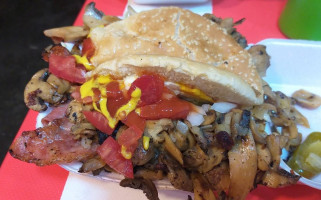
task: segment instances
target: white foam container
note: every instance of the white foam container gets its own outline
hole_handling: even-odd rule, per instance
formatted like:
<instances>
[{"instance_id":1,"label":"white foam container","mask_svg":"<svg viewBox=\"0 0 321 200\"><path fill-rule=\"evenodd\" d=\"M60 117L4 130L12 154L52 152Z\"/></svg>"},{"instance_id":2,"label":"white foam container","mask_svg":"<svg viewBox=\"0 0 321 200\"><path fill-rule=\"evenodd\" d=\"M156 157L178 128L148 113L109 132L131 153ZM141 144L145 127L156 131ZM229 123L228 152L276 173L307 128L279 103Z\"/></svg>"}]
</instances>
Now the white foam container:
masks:
<instances>
[{"instance_id":1,"label":"white foam container","mask_svg":"<svg viewBox=\"0 0 321 200\"><path fill-rule=\"evenodd\" d=\"M271 85L272 89L281 91L287 95L291 95L295 91L301 89L305 89L321 96L321 42L298 40L274 39L267 39L260 42L259 43L267 46L267 51L271 58L271 65L267 72L267 76L264 79ZM297 108L302 114L308 118L310 125L310 130L299 125L299 132L302 132L303 140L312 132L317 131L321 132L321 108L313 110L305 109L298 107ZM300 182L307 185L321 190L321 173L319 175L311 179L301 178ZM289 171L291 169L282 160L281 167Z\"/></svg>"}]
</instances>

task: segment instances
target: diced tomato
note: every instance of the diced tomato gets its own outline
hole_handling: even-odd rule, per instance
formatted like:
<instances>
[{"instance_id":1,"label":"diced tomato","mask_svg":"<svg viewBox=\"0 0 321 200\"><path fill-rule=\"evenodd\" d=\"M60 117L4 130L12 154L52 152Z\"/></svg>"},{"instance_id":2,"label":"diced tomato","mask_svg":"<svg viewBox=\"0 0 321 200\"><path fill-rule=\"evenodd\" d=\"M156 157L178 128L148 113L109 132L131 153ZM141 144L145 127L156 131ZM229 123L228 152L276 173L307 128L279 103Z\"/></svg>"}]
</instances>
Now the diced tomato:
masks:
<instances>
[{"instance_id":1,"label":"diced tomato","mask_svg":"<svg viewBox=\"0 0 321 200\"><path fill-rule=\"evenodd\" d=\"M65 56L61 55L51 54L49 58L49 72L52 73L58 77L69 81L75 83L83 83L86 81L85 76L86 70L85 70L81 68L77 67L75 57L71 56Z\"/></svg>"},{"instance_id":2,"label":"diced tomato","mask_svg":"<svg viewBox=\"0 0 321 200\"><path fill-rule=\"evenodd\" d=\"M141 137L143 133L142 133L140 129L139 129L135 126L131 127L130 127L123 131L121 133L118 138L118 142L120 145L124 145L124 146L128 147L132 145L137 143L137 142Z\"/></svg>"},{"instance_id":3,"label":"diced tomato","mask_svg":"<svg viewBox=\"0 0 321 200\"><path fill-rule=\"evenodd\" d=\"M133 155L138 145L138 140L142 137L143 133L142 131L135 126L131 127L130 127L122 132L121 133L118 137L118 142L120 145L125 147L127 153L131 153Z\"/></svg>"},{"instance_id":4,"label":"diced tomato","mask_svg":"<svg viewBox=\"0 0 321 200\"><path fill-rule=\"evenodd\" d=\"M85 55L88 57L86 58L90 58L94 55L95 51L95 47L91 39L89 38L88 38L84 40L82 46L83 44L82 51L82 56Z\"/></svg>"},{"instance_id":5,"label":"diced tomato","mask_svg":"<svg viewBox=\"0 0 321 200\"><path fill-rule=\"evenodd\" d=\"M104 115L97 111L83 111L83 113L88 121L95 127L99 130L109 135L111 135L112 134L114 129L111 128L108 124L108 120Z\"/></svg>"},{"instance_id":6,"label":"diced tomato","mask_svg":"<svg viewBox=\"0 0 321 200\"><path fill-rule=\"evenodd\" d=\"M121 154L121 146L112 137L108 137L100 147L98 147L97 152L104 161L112 168L121 174L128 178L133 178L133 166L131 160L125 159Z\"/></svg>"},{"instance_id":7,"label":"diced tomato","mask_svg":"<svg viewBox=\"0 0 321 200\"><path fill-rule=\"evenodd\" d=\"M136 127L142 132L143 132L145 128L146 120L140 117L137 113L133 111L134 112L130 112L124 120L122 120L123 123L129 127Z\"/></svg>"},{"instance_id":8,"label":"diced tomato","mask_svg":"<svg viewBox=\"0 0 321 200\"><path fill-rule=\"evenodd\" d=\"M108 84L106 88L107 92L107 99L108 97L107 104L107 109L111 116L115 116L116 113L119 108L124 105L129 101L123 94L121 90L120 92L119 85L119 83L115 81L113 81Z\"/></svg>"},{"instance_id":9,"label":"diced tomato","mask_svg":"<svg viewBox=\"0 0 321 200\"><path fill-rule=\"evenodd\" d=\"M190 111L191 111L191 106L189 102L175 98L173 98L169 100L163 99L159 102L155 104L149 105L144 106L140 108L140 111L139 116L145 119L155 120L164 118L177 119L185 119Z\"/></svg>"},{"instance_id":10,"label":"diced tomato","mask_svg":"<svg viewBox=\"0 0 321 200\"><path fill-rule=\"evenodd\" d=\"M107 95L108 99L110 97L114 98L118 98L123 96L123 94L121 90L120 91L119 83L117 81L113 81L109 83L108 83L106 87Z\"/></svg>"},{"instance_id":11,"label":"diced tomato","mask_svg":"<svg viewBox=\"0 0 321 200\"><path fill-rule=\"evenodd\" d=\"M155 75L143 75L134 81L128 91L128 93L129 97L131 93L138 87L141 91L140 103L139 103L138 107L155 103L159 101L161 99L164 87L164 81L159 76Z\"/></svg>"}]
</instances>

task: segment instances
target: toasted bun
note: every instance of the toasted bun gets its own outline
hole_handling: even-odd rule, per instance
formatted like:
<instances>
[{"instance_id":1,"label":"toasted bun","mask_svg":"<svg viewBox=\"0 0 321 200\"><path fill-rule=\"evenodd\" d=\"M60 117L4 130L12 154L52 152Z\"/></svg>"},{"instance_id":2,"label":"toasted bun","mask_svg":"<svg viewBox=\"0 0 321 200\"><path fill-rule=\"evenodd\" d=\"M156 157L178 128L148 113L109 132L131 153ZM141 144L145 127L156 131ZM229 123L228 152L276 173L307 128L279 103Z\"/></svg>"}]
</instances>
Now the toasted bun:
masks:
<instances>
[{"instance_id":1,"label":"toasted bun","mask_svg":"<svg viewBox=\"0 0 321 200\"><path fill-rule=\"evenodd\" d=\"M213 67L210 65L181 58L157 55L131 55L104 62L90 74L92 76L96 74L101 75L106 75L110 74L116 77L123 77L135 74L141 74L146 72L146 71L159 74L167 79L167 81L185 84L199 89L217 101L227 101L245 105L262 104L261 100L257 98L252 88L240 77L228 71Z\"/></svg>"},{"instance_id":2,"label":"toasted bun","mask_svg":"<svg viewBox=\"0 0 321 200\"><path fill-rule=\"evenodd\" d=\"M91 38L96 48L95 54L91 60L94 65L99 66L97 70L106 69L120 70L106 65L113 62L113 66L123 67L128 65L138 67L159 67L151 71L157 71L162 68L165 77L172 77L173 75L164 73L183 72L185 79L190 79L189 85L197 87L210 96L222 100L245 104L258 104L263 102L261 80L248 52L238 45L236 41L229 35L220 26L205 18L192 12L175 7L165 7L157 9L143 12L134 15L126 19L111 24L105 27L100 27L94 28L91 32ZM200 85L201 80L210 85L209 87ZM232 93L224 94L226 89ZM125 58L130 55L139 55L127 58ZM144 60L138 61L141 56ZM199 80L199 83L194 83L195 80ZM171 64L171 67L164 64ZM150 57L141 55L151 55Z\"/></svg>"}]
</instances>

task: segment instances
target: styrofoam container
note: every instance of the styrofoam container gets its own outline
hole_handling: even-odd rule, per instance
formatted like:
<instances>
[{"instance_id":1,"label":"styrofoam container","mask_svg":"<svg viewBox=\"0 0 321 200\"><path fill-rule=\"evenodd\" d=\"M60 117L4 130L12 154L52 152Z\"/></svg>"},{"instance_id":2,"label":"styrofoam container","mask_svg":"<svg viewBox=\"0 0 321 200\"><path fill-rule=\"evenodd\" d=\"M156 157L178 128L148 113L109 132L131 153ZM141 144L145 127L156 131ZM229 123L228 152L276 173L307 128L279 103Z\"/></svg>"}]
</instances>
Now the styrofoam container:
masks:
<instances>
[{"instance_id":1,"label":"styrofoam container","mask_svg":"<svg viewBox=\"0 0 321 200\"><path fill-rule=\"evenodd\" d=\"M272 89L281 91L289 96L298 89L305 89L318 95L321 96L321 42L298 40L274 39L267 39L260 42L259 43L267 46L267 51L271 58L271 66L267 71L267 75L264 79L271 85ZM300 107L296 107L302 114L308 118L310 125L310 130L300 125L298 129L301 134L302 132L303 140L312 132L317 131L321 132L321 107L314 110L305 109ZM319 175L311 179L301 178L299 182L321 190L321 173ZM283 160L281 163L281 167L289 171L290 169ZM286 157L286 153L284 150L282 157Z\"/></svg>"}]
</instances>

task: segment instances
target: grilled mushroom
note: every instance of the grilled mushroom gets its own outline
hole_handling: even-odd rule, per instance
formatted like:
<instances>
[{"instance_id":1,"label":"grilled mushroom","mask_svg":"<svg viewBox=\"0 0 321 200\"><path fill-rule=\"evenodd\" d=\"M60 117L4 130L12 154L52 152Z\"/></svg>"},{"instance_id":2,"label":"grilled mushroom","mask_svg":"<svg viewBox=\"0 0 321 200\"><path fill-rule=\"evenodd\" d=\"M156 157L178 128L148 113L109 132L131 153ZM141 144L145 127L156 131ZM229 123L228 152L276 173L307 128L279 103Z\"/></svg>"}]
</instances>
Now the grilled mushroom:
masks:
<instances>
[{"instance_id":1,"label":"grilled mushroom","mask_svg":"<svg viewBox=\"0 0 321 200\"><path fill-rule=\"evenodd\" d=\"M37 72L31 79L28 83L25 89L24 94L24 100L27 107L38 112L46 110L48 106L44 103L54 104L53 105L59 104L66 96L65 93L69 90L70 84L66 81L62 80L58 78L52 74L50 74L47 68L46 68Z\"/></svg>"},{"instance_id":2,"label":"grilled mushroom","mask_svg":"<svg viewBox=\"0 0 321 200\"><path fill-rule=\"evenodd\" d=\"M302 89L297 91L292 95L292 96L300 106L311 109L314 109L318 108L321 104L321 97L308 91Z\"/></svg>"}]
</instances>

